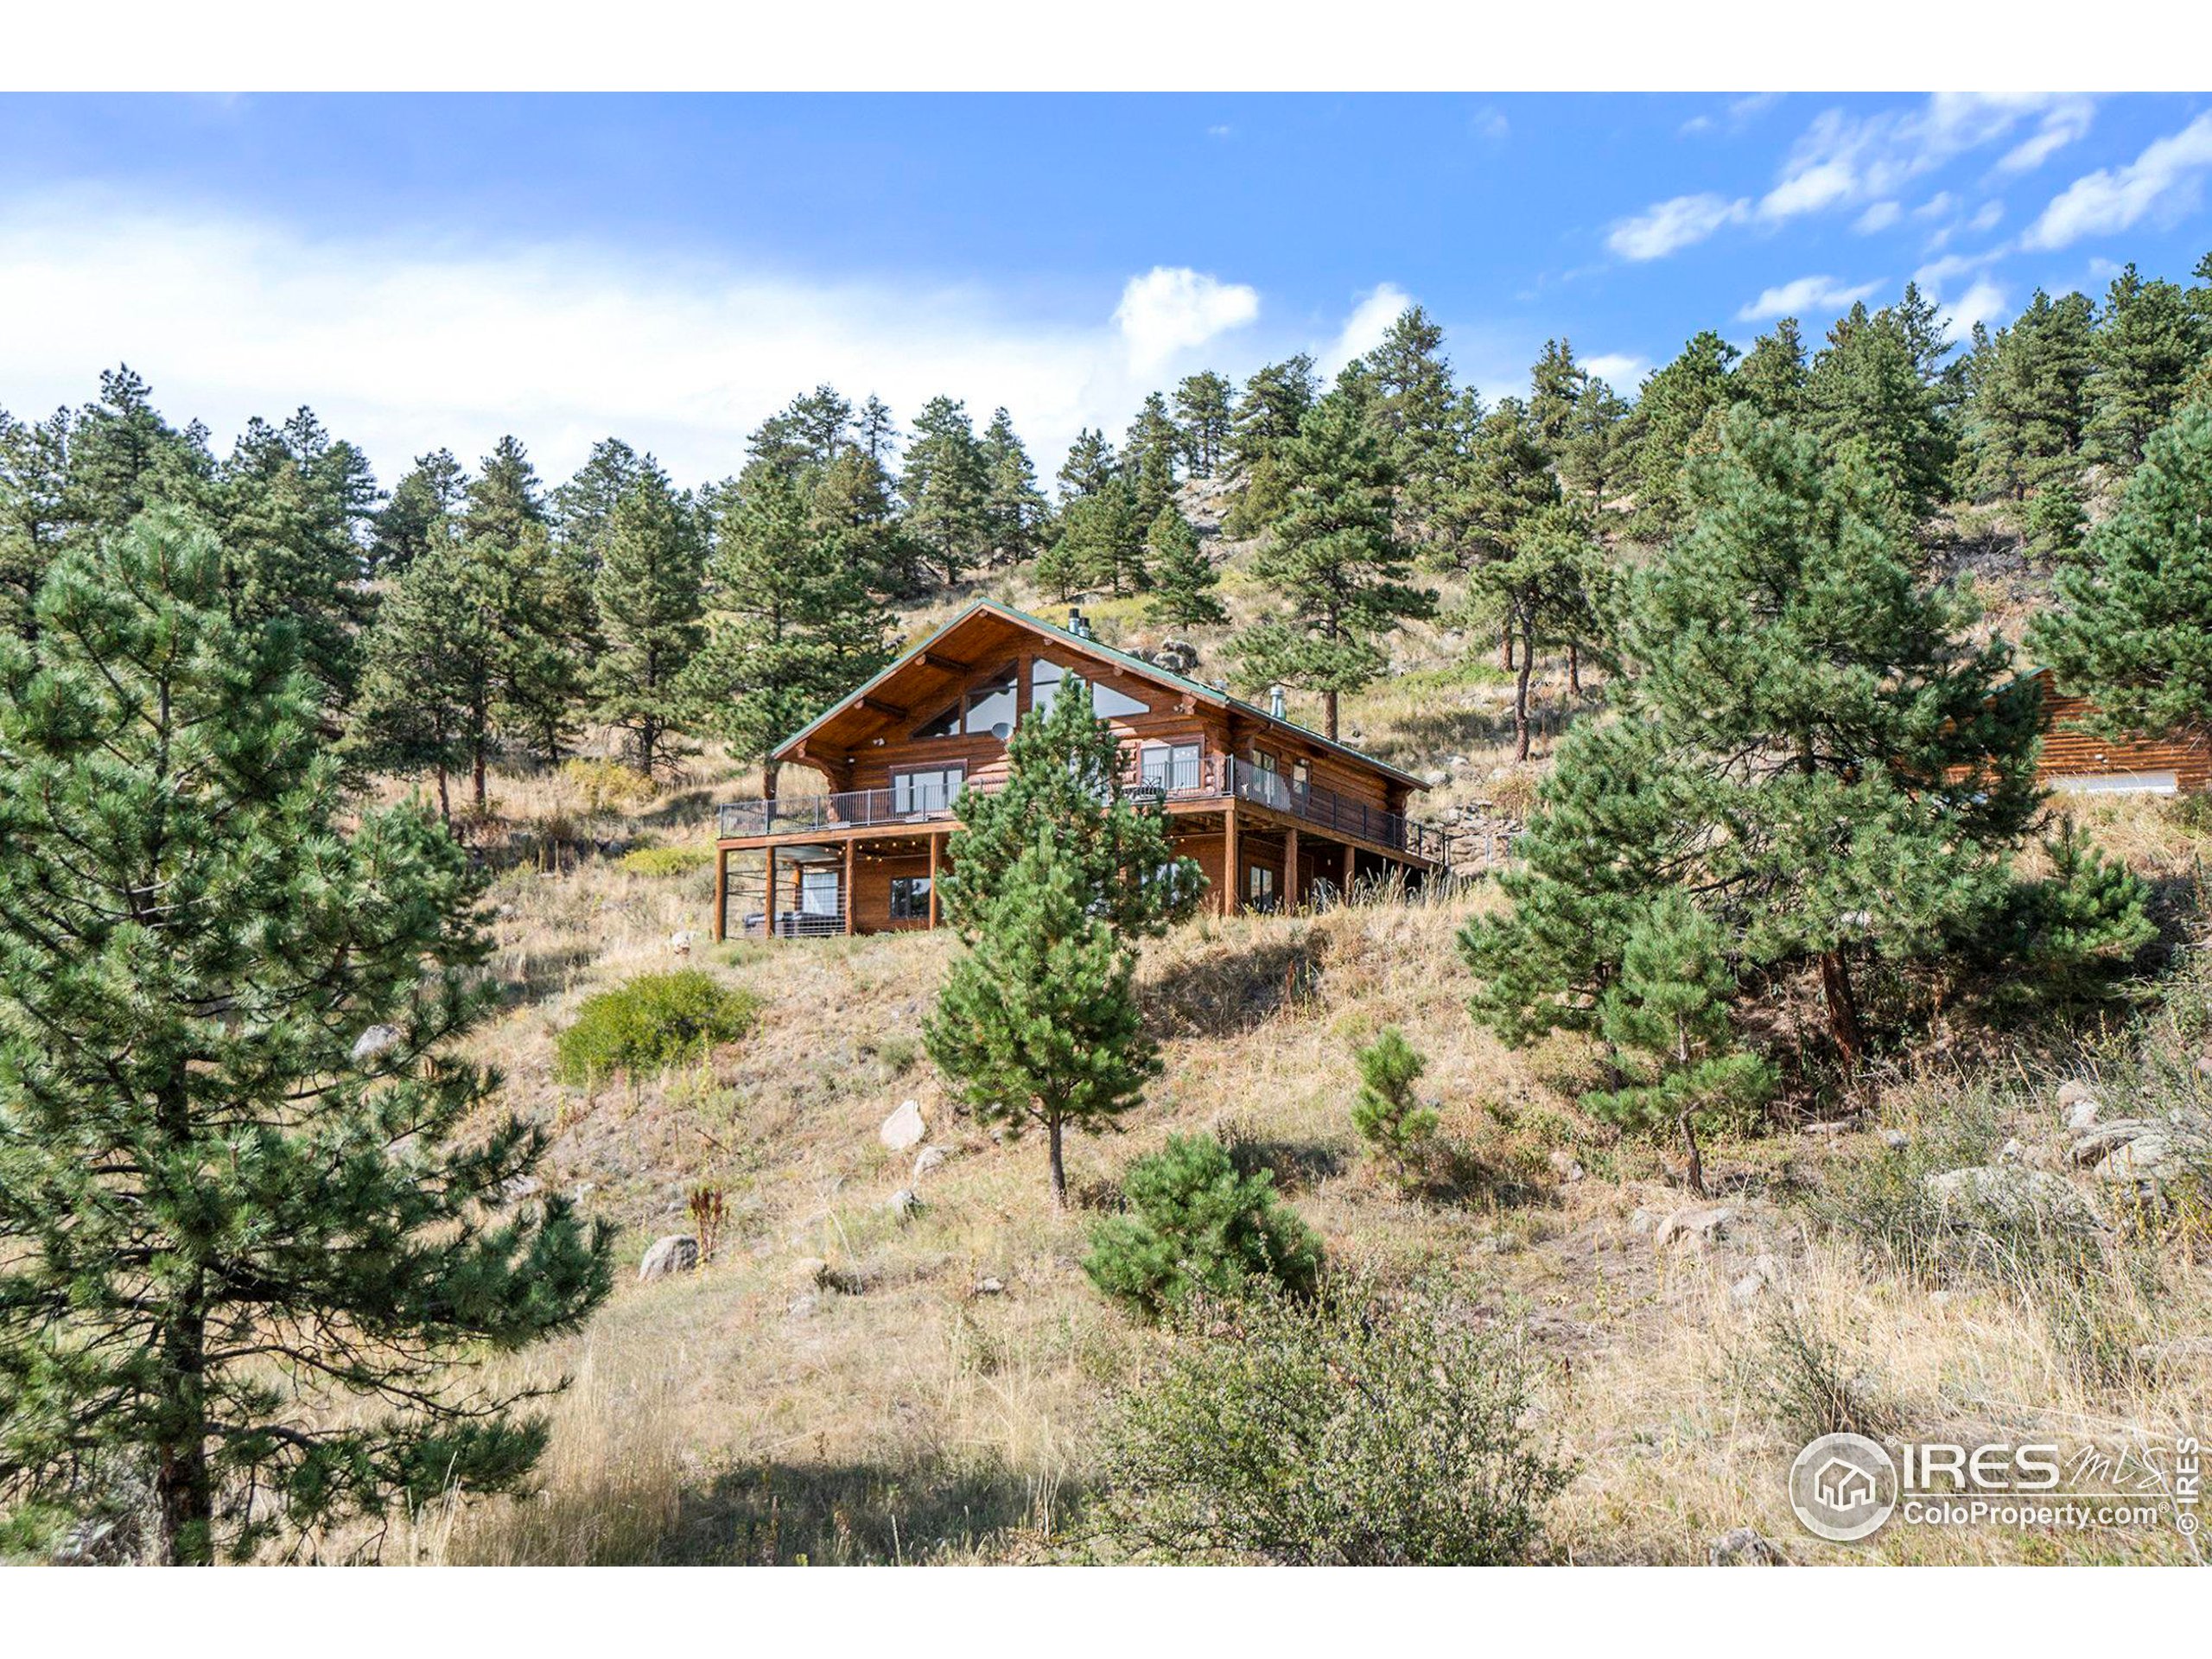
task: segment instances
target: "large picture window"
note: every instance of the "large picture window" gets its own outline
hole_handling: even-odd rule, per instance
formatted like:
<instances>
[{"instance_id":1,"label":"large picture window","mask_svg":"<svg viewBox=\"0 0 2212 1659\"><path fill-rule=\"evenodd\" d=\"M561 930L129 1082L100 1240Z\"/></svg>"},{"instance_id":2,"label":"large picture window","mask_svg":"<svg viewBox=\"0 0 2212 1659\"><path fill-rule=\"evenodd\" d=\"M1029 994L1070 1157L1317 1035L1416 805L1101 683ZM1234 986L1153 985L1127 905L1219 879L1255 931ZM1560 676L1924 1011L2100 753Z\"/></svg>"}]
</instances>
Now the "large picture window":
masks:
<instances>
[{"instance_id":1,"label":"large picture window","mask_svg":"<svg viewBox=\"0 0 2212 1659\"><path fill-rule=\"evenodd\" d=\"M803 915L819 918L842 915L841 872L834 867L810 867L803 868L800 880L800 911Z\"/></svg>"},{"instance_id":2,"label":"large picture window","mask_svg":"<svg viewBox=\"0 0 2212 1659\"><path fill-rule=\"evenodd\" d=\"M1031 711L1040 716L1050 712L1060 687L1070 674L1062 665L1040 657L1033 661ZM1128 718L1151 712L1146 703L1094 681L1090 683L1093 712L1101 718Z\"/></svg>"},{"instance_id":3,"label":"large picture window","mask_svg":"<svg viewBox=\"0 0 2212 1659\"><path fill-rule=\"evenodd\" d=\"M890 885L889 914L892 921L928 920L931 880L928 876L893 877Z\"/></svg>"},{"instance_id":4,"label":"large picture window","mask_svg":"<svg viewBox=\"0 0 2212 1659\"><path fill-rule=\"evenodd\" d=\"M1197 790L1201 785L1201 746L1195 743L1149 743L1143 747L1141 758L1141 780L1145 786L1168 791L1189 791Z\"/></svg>"},{"instance_id":5,"label":"large picture window","mask_svg":"<svg viewBox=\"0 0 2212 1659\"><path fill-rule=\"evenodd\" d=\"M1002 674L973 690L969 696L963 730L969 734L995 735L1002 739L1011 733L1016 713L1017 671L1011 667Z\"/></svg>"},{"instance_id":6,"label":"large picture window","mask_svg":"<svg viewBox=\"0 0 2212 1659\"><path fill-rule=\"evenodd\" d=\"M894 814L939 812L950 809L964 782L964 767L958 766L895 772L892 777L892 804Z\"/></svg>"}]
</instances>

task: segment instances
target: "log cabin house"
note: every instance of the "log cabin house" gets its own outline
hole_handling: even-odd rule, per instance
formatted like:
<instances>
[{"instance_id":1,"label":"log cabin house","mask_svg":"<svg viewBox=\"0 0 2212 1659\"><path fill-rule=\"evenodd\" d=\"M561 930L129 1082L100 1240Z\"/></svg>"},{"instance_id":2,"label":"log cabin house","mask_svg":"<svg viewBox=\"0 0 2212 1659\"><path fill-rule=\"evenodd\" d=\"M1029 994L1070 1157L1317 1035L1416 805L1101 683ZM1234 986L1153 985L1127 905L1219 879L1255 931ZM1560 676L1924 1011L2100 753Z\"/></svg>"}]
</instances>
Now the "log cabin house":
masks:
<instances>
[{"instance_id":1,"label":"log cabin house","mask_svg":"<svg viewBox=\"0 0 2212 1659\"><path fill-rule=\"evenodd\" d=\"M2103 737L2086 729L2085 722L2096 714L2089 699L2060 692L2049 669L2035 669L2028 676L2041 685L2044 736L2037 763L2037 782L2044 788L2071 793L2155 793L2202 792L2212 786L2212 735L2201 731L2152 736Z\"/></svg>"},{"instance_id":2,"label":"log cabin house","mask_svg":"<svg viewBox=\"0 0 2212 1659\"><path fill-rule=\"evenodd\" d=\"M773 760L819 772L827 792L729 802L719 807L714 937L785 938L925 929L938 923L938 886L963 794L996 788L1005 779L1010 733L1074 675L1090 683L1094 708L1122 741L1127 785L1169 817L1179 853L1198 861L1216 910L1299 908L1395 871L1416 886L1445 864L1441 833L1407 817L1419 779L1290 721L1278 696L1268 710L1097 641L1076 611L1064 629L990 601L979 601L781 745Z\"/></svg>"}]
</instances>

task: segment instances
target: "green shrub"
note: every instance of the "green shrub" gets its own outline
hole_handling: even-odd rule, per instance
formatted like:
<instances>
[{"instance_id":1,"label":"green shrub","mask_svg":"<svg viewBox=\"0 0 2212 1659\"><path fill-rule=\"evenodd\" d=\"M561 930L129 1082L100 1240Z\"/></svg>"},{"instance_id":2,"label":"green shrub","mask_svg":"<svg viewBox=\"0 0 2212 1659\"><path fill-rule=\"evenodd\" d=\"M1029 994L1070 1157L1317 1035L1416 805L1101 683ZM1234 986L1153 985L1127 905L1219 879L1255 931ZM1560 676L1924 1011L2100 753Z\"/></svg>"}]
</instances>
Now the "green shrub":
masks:
<instances>
[{"instance_id":1,"label":"green shrub","mask_svg":"<svg viewBox=\"0 0 2212 1659\"><path fill-rule=\"evenodd\" d=\"M1541 1540L1541 1510L1570 1474L1522 1426L1529 1405L1529 1363L1516 1332L1478 1324L1439 1285L1389 1296L1357 1281L1306 1301L1269 1292L1230 1303L1196 1298L1174 1323L1175 1339L1163 1362L1119 1396L1108 1420L1098 1516L1103 1536L1130 1554L1173 1559L1259 1559L1294 1564L1488 1565L1524 1560Z\"/></svg>"},{"instance_id":2,"label":"green shrub","mask_svg":"<svg viewBox=\"0 0 2212 1659\"><path fill-rule=\"evenodd\" d=\"M1395 1026L1383 1029L1375 1043L1357 1052L1362 1082L1351 1114L1356 1128L1374 1152L1390 1160L1402 1182L1411 1179L1433 1147L1439 1125L1438 1113L1418 1103L1414 1087L1427 1069L1427 1061Z\"/></svg>"},{"instance_id":3,"label":"green shrub","mask_svg":"<svg viewBox=\"0 0 2212 1659\"><path fill-rule=\"evenodd\" d=\"M638 849L624 855L619 861L620 868L627 873L649 877L681 876L708 867L714 861L711 850L696 847L673 846Z\"/></svg>"},{"instance_id":4,"label":"green shrub","mask_svg":"<svg viewBox=\"0 0 2212 1659\"><path fill-rule=\"evenodd\" d=\"M634 770L611 760L579 758L569 760L561 768L561 776L573 788L592 812L638 809L652 800L657 792L654 783Z\"/></svg>"},{"instance_id":5,"label":"green shrub","mask_svg":"<svg viewBox=\"0 0 2212 1659\"><path fill-rule=\"evenodd\" d=\"M1134 1215L1108 1217L1095 1225L1084 1270L1097 1288L1151 1318L1179 1306L1196 1290L1232 1295L1251 1281L1272 1281L1294 1294L1310 1294L1318 1278L1322 1255L1319 1239L1276 1194L1267 1171L1240 1175L1222 1143L1210 1135L1170 1136L1163 1152L1132 1164L1123 1185Z\"/></svg>"},{"instance_id":6,"label":"green shrub","mask_svg":"<svg viewBox=\"0 0 2212 1659\"><path fill-rule=\"evenodd\" d=\"M588 1085L619 1070L635 1075L655 1071L680 1061L702 1058L717 1045L739 1040L752 1030L760 1001L751 994L727 987L702 969L687 969L671 973L645 975L584 1001L575 1020L556 1040L559 1074L563 1081Z\"/></svg>"}]
</instances>

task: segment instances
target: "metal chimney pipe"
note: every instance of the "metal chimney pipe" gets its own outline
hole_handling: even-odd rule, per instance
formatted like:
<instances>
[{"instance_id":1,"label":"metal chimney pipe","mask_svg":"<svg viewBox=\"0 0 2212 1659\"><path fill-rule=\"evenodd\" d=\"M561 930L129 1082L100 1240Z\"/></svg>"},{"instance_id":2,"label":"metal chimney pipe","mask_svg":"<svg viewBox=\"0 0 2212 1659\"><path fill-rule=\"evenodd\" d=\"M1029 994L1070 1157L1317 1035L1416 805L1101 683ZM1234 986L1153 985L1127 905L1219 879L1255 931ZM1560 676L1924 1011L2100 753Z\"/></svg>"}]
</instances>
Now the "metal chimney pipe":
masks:
<instances>
[{"instance_id":1,"label":"metal chimney pipe","mask_svg":"<svg viewBox=\"0 0 2212 1659\"><path fill-rule=\"evenodd\" d=\"M1270 687L1269 711L1271 717L1278 720L1287 720L1287 704L1286 688L1280 683Z\"/></svg>"}]
</instances>

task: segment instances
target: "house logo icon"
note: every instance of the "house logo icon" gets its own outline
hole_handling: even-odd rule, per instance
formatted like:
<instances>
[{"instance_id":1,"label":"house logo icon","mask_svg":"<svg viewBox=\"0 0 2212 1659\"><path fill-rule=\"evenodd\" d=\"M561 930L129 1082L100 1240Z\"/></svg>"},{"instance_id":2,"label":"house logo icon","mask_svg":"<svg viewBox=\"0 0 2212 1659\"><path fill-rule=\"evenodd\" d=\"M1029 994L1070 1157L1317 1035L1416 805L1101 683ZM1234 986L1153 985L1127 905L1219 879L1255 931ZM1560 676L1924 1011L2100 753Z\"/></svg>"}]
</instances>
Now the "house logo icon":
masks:
<instances>
[{"instance_id":1,"label":"house logo icon","mask_svg":"<svg viewBox=\"0 0 2212 1659\"><path fill-rule=\"evenodd\" d=\"M1873 1440L1853 1433L1834 1433L1815 1440L1798 1454L1789 1471L1789 1486L1792 1506L1802 1524L1816 1536L1840 1543L1868 1538L1888 1521L1898 1497L1898 1479L1895 1465L1887 1451Z\"/></svg>"}]
</instances>

